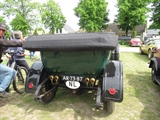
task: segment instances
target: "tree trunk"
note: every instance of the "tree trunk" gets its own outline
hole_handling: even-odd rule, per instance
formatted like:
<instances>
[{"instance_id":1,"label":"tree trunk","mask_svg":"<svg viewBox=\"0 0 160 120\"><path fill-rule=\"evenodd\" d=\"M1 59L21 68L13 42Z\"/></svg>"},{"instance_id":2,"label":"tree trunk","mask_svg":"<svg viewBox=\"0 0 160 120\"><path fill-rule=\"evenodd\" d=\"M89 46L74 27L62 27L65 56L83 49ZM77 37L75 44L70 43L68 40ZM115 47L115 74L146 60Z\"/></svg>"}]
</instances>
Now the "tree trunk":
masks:
<instances>
[{"instance_id":1,"label":"tree trunk","mask_svg":"<svg viewBox=\"0 0 160 120\"><path fill-rule=\"evenodd\" d=\"M126 28L125 33L127 37L128 35L128 28Z\"/></svg>"},{"instance_id":2,"label":"tree trunk","mask_svg":"<svg viewBox=\"0 0 160 120\"><path fill-rule=\"evenodd\" d=\"M137 33L136 32L135 26L132 26L132 38L135 38Z\"/></svg>"}]
</instances>

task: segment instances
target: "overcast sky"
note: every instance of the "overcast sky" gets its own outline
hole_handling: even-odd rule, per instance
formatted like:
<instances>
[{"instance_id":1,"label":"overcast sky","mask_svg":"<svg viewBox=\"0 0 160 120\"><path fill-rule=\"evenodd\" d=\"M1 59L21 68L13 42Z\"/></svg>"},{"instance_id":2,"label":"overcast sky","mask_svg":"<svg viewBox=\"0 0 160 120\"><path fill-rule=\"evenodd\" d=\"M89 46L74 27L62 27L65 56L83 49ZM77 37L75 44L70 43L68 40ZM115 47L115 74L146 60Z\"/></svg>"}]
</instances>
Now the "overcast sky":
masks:
<instances>
[{"instance_id":1,"label":"overcast sky","mask_svg":"<svg viewBox=\"0 0 160 120\"><path fill-rule=\"evenodd\" d=\"M77 26L79 19L74 15L74 11L73 10L77 5L79 1L80 0L55 0L55 2L57 2L60 6L63 14L66 18L67 22L65 23L67 24L71 27L72 27L76 32L79 28L78 24ZM109 14L108 18L110 19L110 23L114 23L113 22L115 18L116 13L117 15L117 8L115 7L117 3L117 0L106 0L107 3L108 1L108 5L107 9L109 10ZM46 2L46 0L32 0L35 1L42 3ZM150 24L151 24L151 22L147 23ZM1 10L0 12L1 14Z\"/></svg>"},{"instance_id":2,"label":"overcast sky","mask_svg":"<svg viewBox=\"0 0 160 120\"><path fill-rule=\"evenodd\" d=\"M55 0L55 2L57 2L60 6L63 14L66 18L67 22L65 23L67 24L71 27L76 31L79 29L79 26L77 25L79 20L74 14L73 8L74 9L77 5L79 0ZM108 19L109 17L111 23L112 21L113 23L114 17L117 13L117 8L113 6L115 6L117 2L117 0L105 0L108 2L108 6L107 9L109 10L109 14ZM47 1L45 0L33 0L35 1L43 3Z\"/></svg>"}]
</instances>

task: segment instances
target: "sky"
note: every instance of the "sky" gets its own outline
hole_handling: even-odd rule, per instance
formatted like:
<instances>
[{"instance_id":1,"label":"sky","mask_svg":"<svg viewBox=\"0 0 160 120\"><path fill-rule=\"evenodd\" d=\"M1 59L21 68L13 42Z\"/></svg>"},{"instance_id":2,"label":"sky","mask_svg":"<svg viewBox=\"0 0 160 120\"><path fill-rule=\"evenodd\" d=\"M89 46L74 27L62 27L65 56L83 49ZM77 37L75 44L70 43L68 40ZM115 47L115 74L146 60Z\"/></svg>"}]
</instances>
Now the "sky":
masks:
<instances>
[{"instance_id":1,"label":"sky","mask_svg":"<svg viewBox=\"0 0 160 120\"><path fill-rule=\"evenodd\" d=\"M78 31L79 27L78 24L79 18L78 18L74 15L74 11L73 10L78 4L79 0L55 0L55 2L57 2L61 8L63 14L66 18L67 22L65 23L70 26L73 30ZM106 0L107 3L108 1L108 5L107 9L109 10L109 14L108 19L109 17L111 24L114 20L114 17L117 13L117 8L113 6L115 6L117 2L117 0ZM43 3L47 0L35 0L34 1Z\"/></svg>"},{"instance_id":2,"label":"sky","mask_svg":"<svg viewBox=\"0 0 160 120\"><path fill-rule=\"evenodd\" d=\"M73 30L78 31L79 27L78 25L79 19L80 18L77 18L74 14L74 10L73 10L78 4L79 0L55 0L56 4L57 2L61 8L63 14L66 18L67 22L65 23L68 24ZM114 23L113 22L115 18L116 13L117 15L117 8L115 7L117 3L117 0L107 0L105 1L109 3L108 4L107 8L109 12L108 18L110 19L110 23ZM32 0L34 1L42 3L46 2L46 0Z\"/></svg>"}]
</instances>

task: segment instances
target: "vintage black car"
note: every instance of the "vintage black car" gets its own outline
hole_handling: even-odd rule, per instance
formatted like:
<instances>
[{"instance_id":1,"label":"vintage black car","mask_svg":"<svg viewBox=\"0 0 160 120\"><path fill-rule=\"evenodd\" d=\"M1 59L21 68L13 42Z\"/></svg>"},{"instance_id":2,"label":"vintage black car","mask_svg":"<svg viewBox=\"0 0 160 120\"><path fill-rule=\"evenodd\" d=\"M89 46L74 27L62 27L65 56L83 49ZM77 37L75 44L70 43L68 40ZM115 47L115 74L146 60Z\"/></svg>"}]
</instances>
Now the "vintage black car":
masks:
<instances>
[{"instance_id":1,"label":"vintage black car","mask_svg":"<svg viewBox=\"0 0 160 120\"><path fill-rule=\"evenodd\" d=\"M27 93L34 93L34 99L37 101L41 101L45 103L49 103L54 98L59 87L63 87L72 90L73 93L80 93L82 94L84 90L95 90L97 94L96 97L96 103L95 107L100 108L101 106L111 114L114 110L114 102L123 102L123 66L122 61L119 60L119 50L118 37L115 33L109 32L102 32L97 33L78 33L66 34L44 35L37 35L29 36L23 44L23 48L33 51L40 51L41 55L41 61L37 61L32 65L27 78L26 82L25 89Z\"/></svg>"},{"instance_id":2,"label":"vintage black car","mask_svg":"<svg viewBox=\"0 0 160 120\"><path fill-rule=\"evenodd\" d=\"M151 67L151 70L152 82L157 85L160 85L160 57L154 57L150 60L149 67L150 69Z\"/></svg>"}]
</instances>

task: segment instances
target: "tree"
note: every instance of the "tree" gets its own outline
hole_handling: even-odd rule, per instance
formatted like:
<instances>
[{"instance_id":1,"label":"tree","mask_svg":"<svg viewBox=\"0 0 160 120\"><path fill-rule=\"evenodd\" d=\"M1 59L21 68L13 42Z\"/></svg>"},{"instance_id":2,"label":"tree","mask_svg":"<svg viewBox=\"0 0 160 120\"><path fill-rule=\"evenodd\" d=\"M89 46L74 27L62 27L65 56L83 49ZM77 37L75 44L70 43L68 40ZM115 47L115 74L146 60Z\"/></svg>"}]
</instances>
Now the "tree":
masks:
<instances>
[{"instance_id":1,"label":"tree","mask_svg":"<svg viewBox=\"0 0 160 120\"><path fill-rule=\"evenodd\" d=\"M32 2L31 4L30 0L4 0L4 2L0 2L0 10L2 10L4 15L5 16L9 18L11 17L14 19L11 22L12 29L15 30L21 30L25 35L27 34L29 30L31 30L33 26L35 26L38 22L39 24L38 17L38 10L37 10L40 5L40 4L36 2ZM34 13L36 12L37 14Z\"/></svg>"},{"instance_id":2,"label":"tree","mask_svg":"<svg viewBox=\"0 0 160 120\"><path fill-rule=\"evenodd\" d=\"M120 25L119 26L121 29L126 31L126 36L128 36L128 30L132 30L132 37L136 37L136 26L143 24L147 23L146 22L147 17L146 13L149 12L150 9L147 7L148 5L152 0L118 0L118 10L119 12L117 16L117 20Z\"/></svg>"},{"instance_id":3,"label":"tree","mask_svg":"<svg viewBox=\"0 0 160 120\"><path fill-rule=\"evenodd\" d=\"M80 0L80 3L79 1L78 6L74 8L75 14L79 18L79 23L78 23L80 27L80 29L83 29L87 31L88 32L93 32L100 31L106 29L107 25L106 23L109 22L107 8L108 3L103 0Z\"/></svg>"},{"instance_id":4,"label":"tree","mask_svg":"<svg viewBox=\"0 0 160 120\"><path fill-rule=\"evenodd\" d=\"M37 29L36 28L33 34L35 35L38 35Z\"/></svg>"},{"instance_id":5,"label":"tree","mask_svg":"<svg viewBox=\"0 0 160 120\"><path fill-rule=\"evenodd\" d=\"M11 21L10 25L12 26L12 30L18 30L22 31L23 34L26 35L28 34L28 30L31 30L31 27L28 23L30 22L26 20L28 19L23 18L25 17L20 15L20 14L17 14L15 18Z\"/></svg>"},{"instance_id":6,"label":"tree","mask_svg":"<svg viewBox=\"0 0 160 120\"><path fill-rule=\"evenodd\" d=\"M120 30L121 28L124 32L125 30L126 36L128 36L128 31L132 29L130 25L130 23L129 19L130 21L129 14L128 10L130 6L127 1L123 0L118 0L118 9L119 7L117 18L117 22L120 24L118 26Z\"/></svg>"},{"instance_id":7,"label":"tree","mask_svg":"<svg viewBox=\"0 0 160 120\"><path fill-rule=\"evenodd\" d=\"M153 22L149 27L148 29L157 29L157 25Z\"/></svg>"},{"instance_id":8,"label":"tree","mask_svg":"<svg viewBox=\"0 0 160 120\"><path fill-rule=\"evenodd\" d=\"M34 35L45 34L45 30L44 32L43 28L36 28L33 33ZM39 32L40 32L40 33L39 34Z\"/></svg>"},{"instance_id":9,"label":"tree","mask_svg":"<svg viewBox=\"0 0 160 120\"><path fill-rule=\"evenodd\" d=\"M53 34L54 34L57 29L61 30L64 26L66 22L66 20L62 13L59 5L54 2L56 1L52 0L48 0L47 3L45 3L42 5L41 12L42 21L46 29L49 29L50 33Z\"/></svg>"},{"instance_id":10,"label":"tree","mask_svg":"<svg viewBox=\"0 0 160 120\"><path fill-rule=\"evenodd\" d=\"M153 20L152 26L150 26L155 28L153 29L160 29L160 0L154 0L152 5L152 9L153 13L151 19L152 22Z\"/></svg>"}]
</instances>

